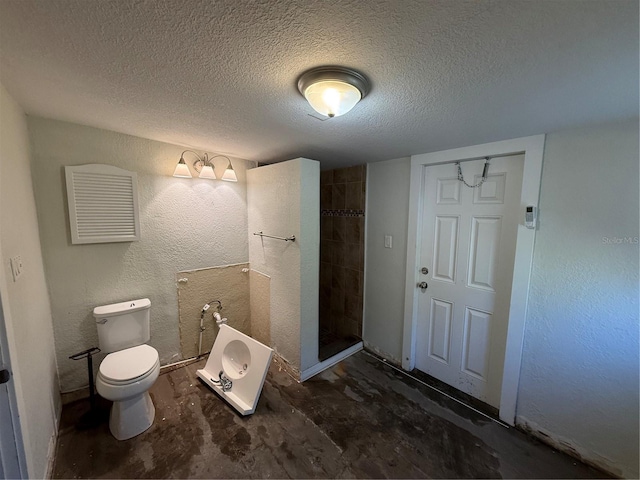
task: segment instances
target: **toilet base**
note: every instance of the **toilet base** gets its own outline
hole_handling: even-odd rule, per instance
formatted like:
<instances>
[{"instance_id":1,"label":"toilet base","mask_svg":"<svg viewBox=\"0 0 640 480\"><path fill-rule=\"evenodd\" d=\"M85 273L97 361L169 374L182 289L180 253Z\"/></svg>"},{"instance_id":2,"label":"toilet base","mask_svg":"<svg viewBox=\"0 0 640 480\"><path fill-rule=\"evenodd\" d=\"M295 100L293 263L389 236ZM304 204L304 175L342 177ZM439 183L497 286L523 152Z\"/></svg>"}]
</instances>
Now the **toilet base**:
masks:
<instances>
[{"instance_id":1,"label":"toilet base","mask_svg":"<svg viewBox=\"0 0 640 480\"><path fill-rule=\"evenodd\" d=\"M144 392L143 394L123 401L114 401L111 410L109 422L110 431L115 438L119 440L126 440L142 433L152 426L155 415L155 408L148 392Z\"/></svg>"}]
</instances>

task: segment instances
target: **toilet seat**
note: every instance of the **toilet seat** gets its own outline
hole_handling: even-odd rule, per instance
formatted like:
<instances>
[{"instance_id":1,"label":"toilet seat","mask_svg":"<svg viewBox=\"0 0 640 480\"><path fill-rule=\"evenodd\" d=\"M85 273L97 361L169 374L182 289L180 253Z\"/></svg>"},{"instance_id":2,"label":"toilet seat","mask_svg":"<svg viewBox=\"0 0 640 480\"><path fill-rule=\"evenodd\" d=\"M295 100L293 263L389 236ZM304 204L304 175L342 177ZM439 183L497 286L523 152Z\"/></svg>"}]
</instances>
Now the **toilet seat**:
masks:
<instances>
[{"instance_id":1,"label":"toilet seat","mask_svg":"<svg viewBox=\"0 0 640 480\"><path fill-rule=\"evenodd\" d=\"M125 349L107 355L100 365L99 372L102 381L112 385L125 385L141 381L153 373L159 366L159 356L157 350L148 345L145 344Z\"/></svg>"}]
</instances>

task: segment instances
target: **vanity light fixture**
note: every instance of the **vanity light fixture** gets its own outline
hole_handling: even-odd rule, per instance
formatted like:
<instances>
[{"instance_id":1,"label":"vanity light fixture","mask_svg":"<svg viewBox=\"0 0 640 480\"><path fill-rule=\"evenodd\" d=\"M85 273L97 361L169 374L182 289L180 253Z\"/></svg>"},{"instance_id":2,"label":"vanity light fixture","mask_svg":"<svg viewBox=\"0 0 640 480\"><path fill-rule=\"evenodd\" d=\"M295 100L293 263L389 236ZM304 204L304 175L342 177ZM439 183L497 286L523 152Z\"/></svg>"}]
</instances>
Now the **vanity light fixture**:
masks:
<instances>
[{"instance_id":1,"label":"vanity light fixture","mask_svg":"<svg viewBox=\"0 0 640 480\"><path fill-rule=\"evenodd\" d=\"M301 75L297 84L299 91L307 100L315 111L330 118L342 115L350 111L360 100L366 96L370 89L370 84L367 78L359 72L345 67L335 66L321 66L309 70Z\"/></svg>"},{"instance_id":2,"label":"vanity light fixture","mask_svg":"<svg viewBox=\"0 0 640 480\"><path fill-rule=\"evenodd\" d=\"M208 179L216 179L211 160L205 152L202 158L195 152L191 150L184 150L182 153L179 161L175 169L173 176L183 178L193 178L184 159L184 155L187 153L191 153L197 158L193 164L194 169L199 173L199 178Z\"/></svg>"},{"instance_id":3,"label":"vanity light fixture","mask_svg":"<svg viewBox=\"0 0 640 480\"><path fill-rule=\"evenodd\" d=\"M185 150L181 155L180 159L174 171L173 177L186 178L193 178L191 174L188 166L183 156L187 153L195 155L196 159L193 164L193 167L199 174L198 178L215 180L217 178L214 172L213 160L216 158L223 158L228 161L228 165L221 179L225 181L238 182L237 177L229 157L222 155L216 155L211 157L205 152L202 157L192 150Z\"/></svg>"}]
</instances>

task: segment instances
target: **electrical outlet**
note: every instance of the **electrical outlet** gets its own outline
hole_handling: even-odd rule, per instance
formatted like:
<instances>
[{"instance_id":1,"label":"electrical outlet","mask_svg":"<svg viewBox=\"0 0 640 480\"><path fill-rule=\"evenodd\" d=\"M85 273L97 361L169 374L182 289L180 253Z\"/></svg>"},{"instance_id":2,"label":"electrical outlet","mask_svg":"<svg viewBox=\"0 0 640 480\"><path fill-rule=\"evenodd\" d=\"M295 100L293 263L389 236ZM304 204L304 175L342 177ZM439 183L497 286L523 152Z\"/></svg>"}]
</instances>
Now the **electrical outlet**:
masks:
<instances>
[{"instance_id":1,"label":"electrical outlet","mask_svg":"<svg viewBox=\"0 0 640 480\"><path fill-rule=\"evenodd\" d=\"M11 258L10 261L13 278L14 282L16 282L18 278L22 275L23 271L23 265L22 260L20 255Z\"/></svg>"}]
</instances>

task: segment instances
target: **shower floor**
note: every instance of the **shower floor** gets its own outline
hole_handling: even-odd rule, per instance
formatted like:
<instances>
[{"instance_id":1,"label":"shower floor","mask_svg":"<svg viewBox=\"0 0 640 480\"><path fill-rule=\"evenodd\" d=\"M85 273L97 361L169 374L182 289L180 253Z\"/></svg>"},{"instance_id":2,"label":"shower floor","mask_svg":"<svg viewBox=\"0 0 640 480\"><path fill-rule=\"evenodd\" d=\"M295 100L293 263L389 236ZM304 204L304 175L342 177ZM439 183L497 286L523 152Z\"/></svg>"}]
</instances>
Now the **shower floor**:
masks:
<instances>
[{"instance_id":1,"label":"shower floor","mask_svg":"<svg viewBox=\"0 0 640 480\"><path fill-rule=\"evenodd\" d=\"M156 407L155 423L149 430L130 440L119 442L110 435L106 420L93 429L76 430L75 425L88 408L87 400L64 405L53 478L603 478L607 475L551 448L515 429L505 427L455 402L397 371L366 352L359 352L304 383L298 383L272 363L255 413L247 417L240 416L196 377L195 371L204 366L205 360L161 374L150 392Z\"/></svg>"},{"instance_id":2,"label":"shower floor","mask_svg":"<svg viewBox=\"0 0 640 480\"><path fill-rule=\"evenodd\" d=\"M319 349L318 360L321 362L345 350L361 341L361 339L355 336L351 335L344 337L339 336L329 330L321 329L319 337Z\"/></svg>"}]
</instances>

